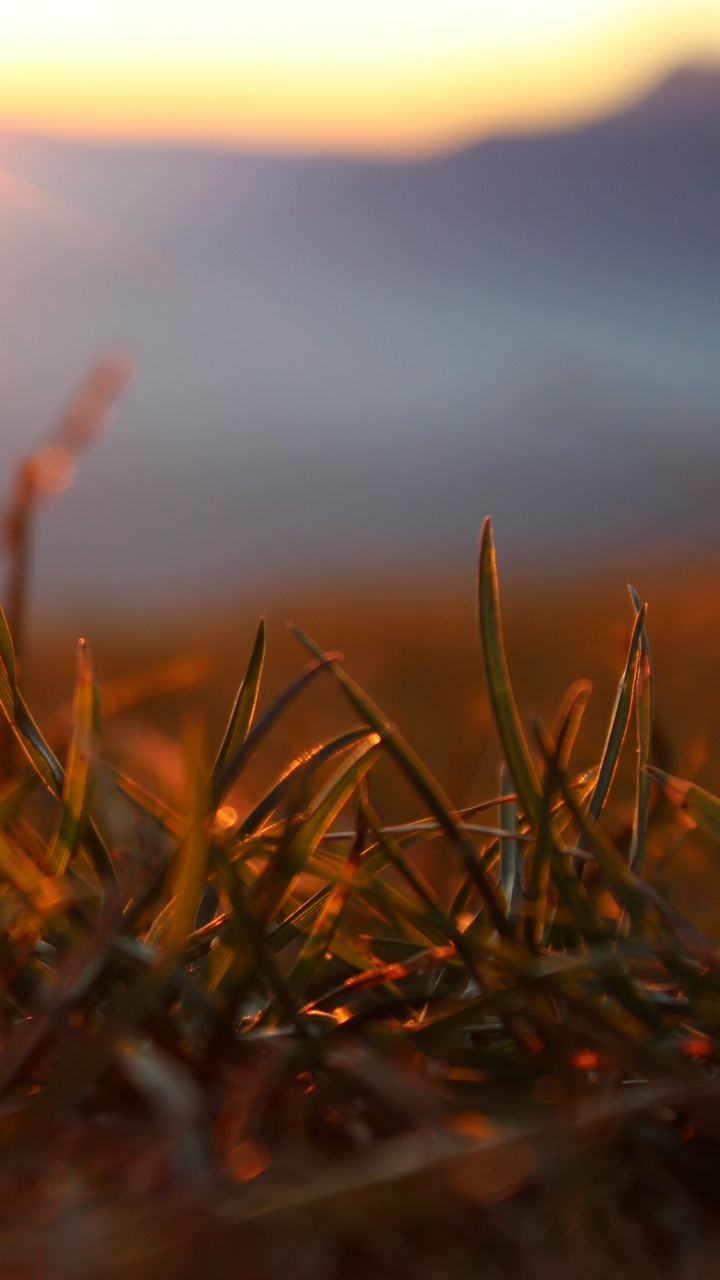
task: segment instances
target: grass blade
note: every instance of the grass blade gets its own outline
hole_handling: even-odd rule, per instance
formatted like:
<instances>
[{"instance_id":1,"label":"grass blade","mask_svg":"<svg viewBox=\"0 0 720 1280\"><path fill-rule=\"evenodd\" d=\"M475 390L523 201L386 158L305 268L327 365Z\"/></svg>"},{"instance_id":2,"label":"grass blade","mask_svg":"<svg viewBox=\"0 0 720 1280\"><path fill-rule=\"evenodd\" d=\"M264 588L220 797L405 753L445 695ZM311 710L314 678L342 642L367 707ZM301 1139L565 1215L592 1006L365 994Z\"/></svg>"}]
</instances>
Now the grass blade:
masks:
<instances>
[{"instance_id":1,"label":"grass blade","mask_svg":"<svg viewBox=\"0 0 720 1280\"><path fill-rule=\"evenodd\" d=\"M629 864L639 876L643 875L647 840L650 805L650 776L647 771L652 750L654 726L654 678L652 656L645 625L643 626L636 689L636 704L638 755L638 766L636 784L636 802L629 858ZM629 587L631 598L638 614L643 609L635 588Z\"/></svg>"},{"instance_id":2,"label":"grass blade","mask_svg":"<svg viewBox=\"0 0 720 1280\"><path fill-rule=\"evenodd\" d=\"M602 755L597 780L589 802L589 811L594 819L598 819L604 806L615 775L620 754L627 732L636 684L640 650L644 632L646 609L643 605L637 613L631 637L625 668L618 687L607 736Z\"/></svg>"},{"instance_id":3,"label":"grass blade","mask_svg":"<svg viewBox=\"0 0 720 1280\"><path fill-rule=\"evenodd\" d=\"M645 772L662 787L668 797L688 820L716 840L720 841L720 798L693 783L680 779L652 766L646 766Z\"/></svg>"},{"instance_id":4,"label":"grass blade","mask_svg":"<svg viewBox=\"0 0 720 1280\"><path fill-rule=\"evenodd\" d=\"M549 734L555 742L561 745L561 751L557 764L559 769L564 773L568 769L571 755L592 688L592 683L588 680L578 680L572 684L564 696Z\"/></svg>"},{"instance_id":5,"label":"grass blade","mask_svg":"<svg viewBox=\"0 0 720 1280\"><path fill-rule=\"evenodd\" d=\"M626 910L638 931L656 936L661 924L658 914L637 886L635 878L622 856L588 808L584 812L573 795L564 775L559 775L559 782L564 801L580 833L582 844L596 859L610 891L620 908ZM541 740L541 747L546 758L550 756L550 744L545 740Z\"/></svg>"},{"instance_id":6,"label":"grass blade","mask_svg":"<svg viewBox=\"0 0 720 1280\"><path fill-rule=\"evenodd\" d=\"M529 820L536 822L540 807L540 785L522 728L510 681L501 627L497 573L492 524L486 517L481 536L479 562L479 622L488 691L493 712L508 766L525 813Z\"/></svg>"},{"instance_id":7,"label":"grass blade","mask_svg":"<svg viewBox=\"0 0 720 1280\"><path fill-rule=\"evenodd\" d=\"M63 786L61 815L47 855L49 868L58 878L62 877L79 846L84 840L94 788L99 734L101 727L101 710L99 689L94 676L88 646L84 640L79 640L77 656L77 677L73 710L73 728Z\"/></svg>"},{"instance_id":8,"label":"grass blade","mask_svg":"<svg viewBox=\"0 0 720 1280\"><path fill-rule=\"evenodd\" d=\"M298 628L293 628L294 632L309 651L322 659L344 691L348 699L371 727L383 737L386 751L393 757L437 820L450 842L458 851L465 867L487 908L495 929L504 937L513 937L513 931L493 886L480 867L475 847L457 819L449 800L417 755L371 700L351 679L330 655L324 655L322 650Z\"/></svg>"},{"instance_id":9,"label":"grass blade","mask_svg":"<svg viewBox=\"0 0 720 1280\"><path fill-rule=\"evenodd\" d=\"M213 799L217 804L236 780L261 743L289 706L310 683L315 680L322 670L329 666L337 655L324 655L322 660L312 663L280 693L255 723L244 739L229 756L215 779Z\"/></svg>"},{"instance_id":10,"label":"grass blade","mask_svg":"<svg viewBox=\"0 0 720 1280\"><path fill-rule=\"evenodd\" d=\"M107 762L103 762L105 770L136 810L145 816L149 816L167 835L179 837L184 832L182 816L163 799L150 792L144 787Z\"/></svg>"},{"instance_id":11,"label":"grass blade","mask_svg":"<svg viewBox=\"0 0 720 1280\"><path fill-rule=\"evenodd\" d=\"M0 877L13 886L23 899L30 903L40 916L60 910L68 905L69 896L64 886L60 886L54 876L48 876L43 874L32 859L12 840L4 833L0 832Z\"/></svg>"},{"instance_id":12,"label":"grass blade","mask_svg":"<svg viewBox=\"0 0 720 1280\"><path fill-rule=\"evenodd\" d=\"M19 743L39 777L51 793L58 799L62 799L64 784L64 773L57 759L44 739L25 704L16 682L15 673L15 659L12 641L4 613L0 608L0 705ZM112 884L116 883L116 874L113 862L93 822L89 819L85 838L85 844L102 879Z\"/></svg>"},{"instance_id":13,"label":"grass blade","mask_svg":"<svg viewBox=\"0 0 720 1280\"><path fill-rule=\"evenodd\" d=\"M205 886L209 846L210 787L207 776L204 735L199 725L191 725L188 731L185 744L186 772L186 834L179 844L169 867L170 896L174 903L174 909L164 933L163 948L160 963L163 972L170 971L182 953L193 928L200 900Z\"/></svg>"},{"instance_id":14,"label":"grass blade","mask_svg":"<svg viewBox=\"0 0 720 1280\"><path fill-rule=\"evenodd\" d=\"M537 883L532 883L528 895L533 908L526 926L526 940L537 946L541 938L541 927L547 913L548 878L543 878L544 860L548 860L554 885L569 909L570 923L563 922L564 932L592 941L605 940L606 932L574 866L559 848L559 832L564 824L565 813L559 809L555 815L553 808L553 796L560 790L564 800L566 791L572 795L572 789L559 768L559 761L566 755L562 735L557 743L553 742L540 723L536 722L536 734L546 767L546 773L542 804L537 836L538 871L533 870L531 880L537 875ZM564 724L570 727L572 720L572 707ZM566 804L566 812L574 813Z\"/></svg>"},{"instance_id":15,"label":"grass blade","mask_svg":"<svg viewBox=\"0 0 720 1280\"><path fill-rule=\"evenodd\" d=\"M221 796L220 786L224 770L228 762L237 752L246 739L251 727L256 708L266 649L266 635L265 620L261 617L247 668L235 700L227 727L212 770L210 784L213 801L219 803Z\"/></svg>"},{"instance_id":16,"label":"grass blade","mask_svg":"<svg viewBox=\"0 0 720 1280\"><path fill-rule=\"evenodd\" d=\"M334 886L305 942L294 966L287 979L287 984L294 997L298 999L303 996L321 959L329 948L335 935L352 890L352 880L364 848L367 833L365 821L361 810L358 817L356 836L345 865L344 879Z\"/></svg>"},{"instance_id":17,"label":"grass blade","mask_svg":"<svg viewBox=\"0 0 720 1280\"><path fill-rule=\"evenodd\" d=\"M348 801L361 780L378 757L381 747L380 735L372 734L365 737L321 791L306 817L296 812L287 827L286 835L273 859L254 884L243 911L263 937L268 924L281 905L292 883L316 848L325 832ZM248 951L238 952L238 920L231 920L213 954L210 983L211 989L216 989L228 974L228 980L233 986L242 985L248 976Z\"/></svg>"},{"instance_id":18,"label":"grass blade","mask_svg":"<svg viewBox=\"0 0 720 1280\"><path fill-rule=\"evenodd\" d=\"M500 878L508 914L511 920L517 921L519 908L523 900L524 845L511 835L500 837ZM505 799L499 806L499 826L511 833L518 833L520 828L518 806L515 799ZM512 779L507 766L503 765L501 772L500 793L510 793L512 789Z\"/></svg>"},{"instance_id":19,"label":"grass blade","mask_svg":"<svg viewBox=\"0 0 720 1280\"><path fill-rule=\"evenodd\" d=\"M33 767L27 767L0 787L0 830L6 828L17 815L23 803L37 783L37 774Z\"/></svg>"},{"instance_id":20,"label":"grass blade","mask_svg":"<svg viewBox=\"0 0 720 1280\"><path fill-rule=\"evenodd\" d=\"M38 728L25 705L17 685L14 647L4 612L0 608L0 705L20 745L41 779L54 796L61 798L63 786L63 771L57 759L45 742Z\"/></svg>"},{"instance_id":21,"label":"grass blade","mask_svg":"<svg viewBox=\"0 0 720 1280\"><path fill-rule=\"evenodd\" d=\"M536 950L539 945L548 911L549 875L549 862L553 845L552 813L555 794L559 787L558 773L560 760L565 754L565 736L570 731L573 708L572 704L567 711L551 755L547 757L541 804L537 822L534 845L531 850L527 891L525 905L524 937L529 947ZM542 730L538 724L535 729L539 736Z\"/></svg>"},{"instance_id":22,"label":"grass blade","mask_svg":"<svg viewBox=\"0 0 720 1280\"><path fill-rule=\"evenodd\" d=\"M272 814L297 784L302 773L306 778L310 772L328 762L335 755L367 738L367 729L363 728L349 731L321 746L316 747L299 757L256 805L241 823L236 833L240 841L255 833Z\"/></svg>"}]
</instances>

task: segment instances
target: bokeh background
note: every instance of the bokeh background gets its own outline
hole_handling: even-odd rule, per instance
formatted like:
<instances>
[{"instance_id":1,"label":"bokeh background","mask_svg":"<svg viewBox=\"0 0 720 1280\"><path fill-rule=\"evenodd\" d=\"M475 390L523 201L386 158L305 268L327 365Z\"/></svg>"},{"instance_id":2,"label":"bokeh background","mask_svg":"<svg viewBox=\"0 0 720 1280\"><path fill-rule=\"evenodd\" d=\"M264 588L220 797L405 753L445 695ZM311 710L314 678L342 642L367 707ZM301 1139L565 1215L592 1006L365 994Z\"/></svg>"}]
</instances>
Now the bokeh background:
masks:
<instances>
[{"instance_id":1,"label":"bokeh background","mask_svg":"<svg viewBox=\"0 0 720 1280\"><path fill-rule=\"evenodd\" d=\"M218 708L240 670L258 608L278 623L275 652L291 652L279 622L290 615L347 651L350 662L438 765L470 795L477 780L468 760L488 727L474 633L473 574L480 521L493 514L512 619L514 666L531 707L548 713L572 677L595 675L600 726L622 659L628 578L652 601L662 710L672 728L679 770L710 777L713 755L720 446L720 5L672 0L236 0L24 1L3 11L0 85L0 470L9 494L16 462L54 428L87 370L107 352L127 353L134 373L102 435L50 483L70 491L48 502L33 535L26 673L41 707L51 708L72 673L71 638L88 631L105 674L193 646L211 654Z\"/></svg>"},{"instance_id":2,"label":"bokeh background","mask_svg":"<svg viewBox=\"0 0 720 1280\"><path fill-rule=\"evenodd\" d=\"M35 587L44 601L142 604L299 577L472 569L479 521L492 512L508 564L561 569L660 551L703 555L717 547L720 367L720 6L638 0L437 0L331 4L328 0L84 3L29 0L4 17L0 83L0 468L6 477L14 459L48 427L88 365L108 348L128 351L137 373L113 428L84 461L71 497L49 511L35 554Z\"/></svg>"}]
</instances>

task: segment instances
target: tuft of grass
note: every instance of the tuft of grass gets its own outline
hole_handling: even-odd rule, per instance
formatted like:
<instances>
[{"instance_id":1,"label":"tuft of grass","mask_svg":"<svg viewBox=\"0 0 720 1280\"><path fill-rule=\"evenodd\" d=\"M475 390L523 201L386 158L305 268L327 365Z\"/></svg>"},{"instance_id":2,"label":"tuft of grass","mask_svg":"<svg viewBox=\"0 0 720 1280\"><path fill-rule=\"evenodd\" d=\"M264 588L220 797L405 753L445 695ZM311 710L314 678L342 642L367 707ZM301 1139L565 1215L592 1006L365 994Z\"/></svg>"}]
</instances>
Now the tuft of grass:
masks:
<instances>
[{"instance_id":1,"label":"tuft of grass","mask_svg":"<svg viewBox=\"0 0 720 1280\"><path fill-rule=\"evenodd\" d=\"M185 791L179 807L103 760L101 697L86 642L79 645L76 689L67 741L50 744L22 698L10 626L0 623L0 704L25 765L11 770L0 791L0 1145L5 1206L0 1216L0 1267L9 1275L32 1235L33 1276L158 1276L339 1276L699 1275L714 1246L720 1152L720 968L716 942L661 894L652 872L677 822L696 823L710 840L720 840L720 799L653 764L654 683L645 607L632 592L634 622L603 749L591 771L572 764L591 687L574 684L551 723L526 725L515 696L505 650L492 526L487 521L479 549L479 632L488 695L498 734L499 793L459 810L411 746L333 655L297 630L311 663L266 704L261 690L267 637L261 621L224 735L212 757L205 730L193 720L184 731ZM249 765L259 753L274 761L273 735L298 699L311 697L323 681L335 684L349 707L347 728L279 766L260 795L246 784ZM636 796L629 832L616 844L604 819L620 758L635 734ZM376 804L374 775L390 763L415 798L415 815L400 822ZM421 859L434 848L444 874L428 880Z\"/></svg>"}]
</instances>

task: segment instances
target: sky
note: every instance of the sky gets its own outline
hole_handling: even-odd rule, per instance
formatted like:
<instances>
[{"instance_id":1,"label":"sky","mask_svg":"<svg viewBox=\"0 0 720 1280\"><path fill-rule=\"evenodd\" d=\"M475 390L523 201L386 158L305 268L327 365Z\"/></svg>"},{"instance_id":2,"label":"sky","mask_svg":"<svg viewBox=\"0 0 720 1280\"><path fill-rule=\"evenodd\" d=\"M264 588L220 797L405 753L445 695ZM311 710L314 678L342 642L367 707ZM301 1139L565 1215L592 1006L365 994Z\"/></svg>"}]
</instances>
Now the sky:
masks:
<instances>
[{"instance_id":1,"label":"sky","mask_svg":"<svg viewBox=\"0 0 720 1280\"><path fill-rule=\"evenodd\" d=\"M651 82L677 64L720 56L720 0L4 0L0 57L0 126L121 139L192 141L289 149L411 153L437 150L493 131L570 124L614 108L646 90Z\"/></svg>"}]
</instances>

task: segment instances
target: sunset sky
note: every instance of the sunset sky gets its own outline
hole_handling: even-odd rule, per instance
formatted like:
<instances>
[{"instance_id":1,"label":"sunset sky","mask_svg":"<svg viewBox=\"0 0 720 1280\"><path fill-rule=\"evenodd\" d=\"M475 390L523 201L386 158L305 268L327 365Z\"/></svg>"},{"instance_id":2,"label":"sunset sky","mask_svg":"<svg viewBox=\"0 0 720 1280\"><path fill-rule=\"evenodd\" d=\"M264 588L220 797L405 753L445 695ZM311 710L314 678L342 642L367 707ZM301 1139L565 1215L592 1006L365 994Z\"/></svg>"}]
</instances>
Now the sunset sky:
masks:
<instances>
[{"instance_id":1,"label":"sunset sky","mask_svg":"<svg viewBox=\"0 0 720 1280\"><path fill-rule=\"evenodd\" d=\"M3 9L0 57L0 125L85 135L202 141L266 146L411 152L429 150L499 129L567 123L599 113L643 91L657 76L678 63L720 56L720 0L442 0L85 0L8 0Z\"/></svg>"}]
</instances>

